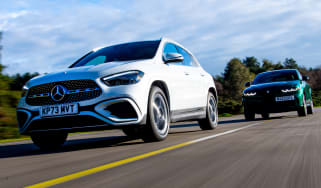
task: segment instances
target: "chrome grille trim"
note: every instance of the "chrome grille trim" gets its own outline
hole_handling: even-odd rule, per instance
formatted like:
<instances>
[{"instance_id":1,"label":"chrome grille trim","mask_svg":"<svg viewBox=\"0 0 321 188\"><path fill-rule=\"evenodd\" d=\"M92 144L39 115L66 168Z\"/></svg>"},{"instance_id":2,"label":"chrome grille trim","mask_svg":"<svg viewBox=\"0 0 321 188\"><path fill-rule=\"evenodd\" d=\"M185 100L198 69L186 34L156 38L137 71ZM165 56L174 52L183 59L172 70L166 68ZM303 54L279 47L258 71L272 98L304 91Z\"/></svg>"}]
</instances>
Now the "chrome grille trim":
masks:
<instances>
[{"instance_id":1,"label":"chrome grille trim","mask_svg":"<svg viewBox=\"0 0 321 188\"><path fill-rule=\"evenodd\" d=\"M37 94L29 96L27 97L31 99L41 97L49 97L50 95L50 93L44 93L40 94Z\"/></svg>"},{"instance_id":2,"label":"chrome grille trim","mask_svg":"<svg viewBox=\"0 0 321 188\"><path fill-rule=\"evenodd\" d=\"M98 88L86 88L84 89L68 90L66 94L66 95L71 94L86 92L95 91L101 90ZM50 95L50 93L40 93L42 94L37 94L29 96L27 97L31 99L41 97L49 97Z\"/></svg>"},{"instance_id":3,"label":"chrome grille trim","mask_svg":"<svg viewBox=\"0 0 321 188\"><path fill-rule=\"evenodd\" d=\"M87 88L83 89L69 90L68 91L66 94L80 93L85 92L96 91L101 89L97 87L98 88Z\"/></svg>"},{"instance_id":4,"label":"chrome grille trim","mask_svg":"<svg viewBox=\"0 0 321 188\"><path fill-rule=\"evenodd\" d=\"M70 80L66 81L61 81L48 83L35 86L31 87L27 93L26 99L26 103L33 106L51 105L58 104L77 102L86 100L93 99L101 95L102 91L98 84L93 80ZM52 99L51 93L53 88L58 85L62 85L65 89L65 97L60 101L56 101Z\"/></svg>"}]
</instances>

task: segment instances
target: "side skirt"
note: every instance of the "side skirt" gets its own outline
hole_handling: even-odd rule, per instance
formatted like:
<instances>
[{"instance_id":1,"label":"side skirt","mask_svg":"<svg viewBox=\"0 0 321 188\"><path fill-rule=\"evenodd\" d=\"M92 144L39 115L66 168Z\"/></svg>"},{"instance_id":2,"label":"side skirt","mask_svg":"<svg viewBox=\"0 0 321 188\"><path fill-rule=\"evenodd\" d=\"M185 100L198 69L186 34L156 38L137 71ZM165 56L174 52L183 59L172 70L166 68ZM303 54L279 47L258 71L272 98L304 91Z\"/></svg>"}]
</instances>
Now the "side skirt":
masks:
<instances>
[{"instance_id":1,"label":"side skirt","mask_svg":"<svg viewBox=\"0 0 321 188\"><path fill-rule=\"evenodd\" d=\"M197 120L206 118L206 107L201 107L199 108L195 108L183 110L180 110L172 111L170 117L171 115L171 122L185 121L190 120Z\"/></svg>"}]
</instances>

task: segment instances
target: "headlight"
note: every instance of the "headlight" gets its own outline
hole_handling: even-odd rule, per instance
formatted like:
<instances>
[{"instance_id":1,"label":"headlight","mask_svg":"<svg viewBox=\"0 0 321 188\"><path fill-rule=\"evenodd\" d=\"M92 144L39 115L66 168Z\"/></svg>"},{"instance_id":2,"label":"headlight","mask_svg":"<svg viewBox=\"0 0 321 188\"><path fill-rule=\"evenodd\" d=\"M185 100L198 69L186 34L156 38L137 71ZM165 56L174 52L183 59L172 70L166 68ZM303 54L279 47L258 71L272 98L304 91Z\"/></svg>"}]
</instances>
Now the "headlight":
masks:
<instances>
[{"instance_id":1,"label":"headlight","mask_svg":"<svg viewBox=\"0 0 321 188\"><path fill-rule=\"evenodd\" d=\"M244 93L244 96L255 96L256 94L256 92L248 92Z\"/></svg>"},{"instance_id":2,"label":"headlight","mask_svg":"<svg viewBox=\"0 0 321 188\"><path fill-rule=\"evenodd\" d=\"M301 87L295 87L297 88L283 89L281 90L283 93L294 92L298 91L300 88Z\"/></svg>"},{"instance_id":3,"label":"headlight","mask_svg":"<svg viewBox=\"0 0 321 188\"><path fill-rule=\"evenodd\" d=\"M103 77L102 80L105 84L109 86L126 85L138 83L142 78L144 74L143 72L139 71L127 71L129 72L125 72L116 74L109 76Z\"/></svg>"},{"instance_id":4,"label":"headlight","mask_svg":"<svg viewBox=\"0 0 321 188\"><path fill-rule=\"evenodd\" d=\"M22 89L21 97L22 97L26 96L27 92L29 89L25 84Z\"/></svg>"}]
</instances>

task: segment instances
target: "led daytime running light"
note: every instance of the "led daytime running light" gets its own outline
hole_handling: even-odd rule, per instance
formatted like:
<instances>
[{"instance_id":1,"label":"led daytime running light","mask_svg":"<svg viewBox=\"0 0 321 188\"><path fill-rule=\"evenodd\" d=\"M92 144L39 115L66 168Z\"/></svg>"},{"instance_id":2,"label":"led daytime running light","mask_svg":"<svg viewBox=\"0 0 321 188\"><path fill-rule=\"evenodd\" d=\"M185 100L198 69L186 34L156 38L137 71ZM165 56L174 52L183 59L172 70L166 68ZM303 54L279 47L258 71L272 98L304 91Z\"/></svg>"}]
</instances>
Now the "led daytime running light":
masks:
<instances>
[{"instance_id":1,"label":"led daytime running light","mask_svg":"<svg viewBox=\"0 0 321 188\"><path fill-rule=\"evenodd\" d=\"M256 94L256 92L252 92L248 93L244 93L244 96L255 96Z\"/></svg>"},{"instance_id":2,"label":"led daytime running light","mask_svg":"<svg viewBox=\"0 0 321 188\"><path fill-rule=\"evenodd\" d=\"M284 93L293 92L299 91L297 90L301 89L298 87L295 88L285 89L280 90Z\"/></svg>"}]
</instances>

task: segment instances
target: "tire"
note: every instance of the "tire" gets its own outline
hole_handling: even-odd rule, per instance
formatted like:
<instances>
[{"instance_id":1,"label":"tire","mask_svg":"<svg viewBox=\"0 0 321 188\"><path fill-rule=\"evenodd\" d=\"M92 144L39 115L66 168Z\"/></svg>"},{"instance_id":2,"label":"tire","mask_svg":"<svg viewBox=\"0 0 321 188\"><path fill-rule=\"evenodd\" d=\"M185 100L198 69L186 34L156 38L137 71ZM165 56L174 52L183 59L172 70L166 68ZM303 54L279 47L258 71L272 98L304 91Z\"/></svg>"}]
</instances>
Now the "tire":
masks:
<instances>
[{"instance_id":1,"label":"tire","mask_svg":"<svg viewBox=\"0 0 321 188\"><path fill-rule=\"evenodd\" d=\"M208 96L206 110L206 118L198 121L199 125L202 130L211 130L216 128L218 123L218 117L217 102L213 94L212 93L208 93Z\"/></svg>"},{"instance_id":2,"label":"tire","mask_svg":"<svg viewBox=\"0 0 321 188\"><path fill-rule=\"evenodd\" d=\"M261 115L263 119L269 119L269 113L262 113Z\"/></svg>"},{"instance_id":3,"label":"tire","mask_svg":"<svg viewBox=\"0 0 321 188\"><path fill-rule=\"evenodd\" d=\"M303 116L307 116L307 107L305 97L305 95L303 95L303 106L301 107L299 107L298 112L298 116L303 117Z\"/></svg>"},{"instance_id":4,"label":"tire","mask_svg":"<svg viewBox=\"0 0 321 188\"><path fill-rule=\"evenodd\" d=\"M123 128L122 130L125 135L131 138L138 138L140 134L139 130L140 131L138 127L125 127L127 128Z\"/></svg>"},{"instance_id":5,"label":"tire","mask_svg":"<svg viewBox=\"0 0 321 188\"><path fill-rule=\"evenodd\" d=\"M314 108L312 98L311 99L310 106L307 107L307 114L313 114L314 112Z\"/></svg>"},{"instance_id":6,"label":"tire","mask_svg":"<svg viewBox=\"0 0 321 188\"><path fill-rule=\"evenodd\" d=\"M49 133L36 133L31 135L31 138L34 144L43 150L48 150L57 149L61 147L65 142L67 138L68 134L69 133L53 133L47 132Z\"/></svg>"},{"instance_id":7,"label":"tire","mask_svg":"<svg viewBox=\"0 0 321 188\"><path fill-rule=\"evenodd\" d=\"M251 121L255 120L255 112L253 112L245 103L244 105L244 116L246 120Z\"/></svg>"},{"instance_id":8,"label":"tire","mask_svg":"<svg viewBox=\"0 0 321 188\"><path fill-rule=\"evenodd\" d=\"M150 91L148 103L148 108L147 121L145 126L141 129L141 133L142 139L146 142L151 142L164 140L167 136L169 131L170 118L169 111L169 107L166 96L162 90L158 87L153 85Z\"/></svg>"}]
</instances>

